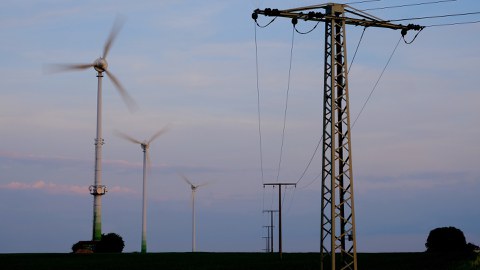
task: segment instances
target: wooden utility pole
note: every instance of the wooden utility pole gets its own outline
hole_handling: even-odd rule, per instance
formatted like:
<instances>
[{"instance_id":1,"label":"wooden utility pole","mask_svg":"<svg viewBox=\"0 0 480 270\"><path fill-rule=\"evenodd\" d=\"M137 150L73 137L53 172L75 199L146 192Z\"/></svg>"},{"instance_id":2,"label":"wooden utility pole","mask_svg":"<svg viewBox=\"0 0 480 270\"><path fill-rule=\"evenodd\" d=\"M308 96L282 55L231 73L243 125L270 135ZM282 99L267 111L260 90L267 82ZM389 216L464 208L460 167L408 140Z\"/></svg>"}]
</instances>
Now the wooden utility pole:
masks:
<instances>
[{"instance_id":1,"label":"wooden utility pole","mask_svg":"<svg viewBox=\"0 0 480 270\"><path fill-rule=\"evenodd\" d=\"M278 228L278 237L279 245L278 243L279 249L280 260L281 258L282 260L282 216L281 191L281 187L284 186L290 186L288 185L295 186L296 188L296 183L267 183L263 185L265 186L264 187L268 185L273 186L278 186L279 193L278 207L278 211L279 215L278 222L279 223ZM273 251L273 247L272 245L272 249Z\"/></svg>"},{"instance_id":2,"label":"wooden utility pole","mask_svg":"<svg viewBox=\"0 0 480 270\"><path fill-rule=\"evenodd\" d=\"M274 217L274 213L278 212L278 210L264 210L263 213L270 213L270 226L268 226L270 230L270 247L270 252L273 253L274 242L273 238L274 220L273 215Z\"/></svg>"}]
</instances>

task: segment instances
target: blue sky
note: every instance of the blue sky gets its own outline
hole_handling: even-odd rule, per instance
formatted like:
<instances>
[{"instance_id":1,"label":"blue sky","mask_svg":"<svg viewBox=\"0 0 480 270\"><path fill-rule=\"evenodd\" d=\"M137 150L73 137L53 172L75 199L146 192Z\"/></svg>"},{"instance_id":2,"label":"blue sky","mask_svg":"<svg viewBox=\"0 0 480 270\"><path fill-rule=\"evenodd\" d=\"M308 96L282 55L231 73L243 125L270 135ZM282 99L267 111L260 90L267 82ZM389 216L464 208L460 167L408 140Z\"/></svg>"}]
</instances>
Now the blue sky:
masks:
<instances>
[{"instance_id":1,"label":"blue sky","mask_svg":"<svg viewBox=\"0 0 480 270\"><path fill-rule=\"evenodd\" d=\"M58 1L23 1L0 2L0 90L0 138L0 253L29 252L69 252L73 243L91 238L92 200L87 188L93 181L96 98L96 78L93 70L45 75L41 69L47 63L89 63L98 58L117 14L128 18L108 56L109 70L118 77L141 108L130 114L109 79L104 80L104 162L103 181L110 190L103 198L103 231L121 234L126 242L125 251L139 251L141 231L141 181L142 153L140 147L115 136L114 131L119 130L143 141L168 123L173 124L170 130L151 145L152 170L148 180L148 248L150 252L187 251L191 249L190 189L177 174L182 173L196 183L210 183L197 191L197 249L203 251L261 251L269 219L261 210L276 207L276 190L262 187L260 168L255 61L254 25L250 15L255 8L286 8L319 4L315 1L186 1ZM477 139L480 135L478 73L480 34L480 24L425 28L411 45L401 43L373 95L352 131L358 252L423 251L428 232L437 227L454 226L465 232L468 241L480 244L479 222L480 156ZM297 182L321 135L323 67L323 27L319 26L312 34L295 36L283 158L279 180L283 182ZM262 126L264 182L276 181L282 130L292 28L289 19L277 19L271 26L257 31ZM296 189L288 188L284 193L284 251L319 251L320 182L314 180L320 171L321 159L318 155ZM357 116L400 37L399 31L371 28L366 30L349 75L350 97L352 118ZM435 5L369 11L380 18L391 19L480 11L480 2L471 0L458 0ZM363 28L347 27L348 55L351 60ZM426 25L479 20L479 15L413 22ZM354 5L360 9L404 4L408 1L386 0ZM315 24L301 21L297 28L308 30ZM269 18L259 17L260 24L268 22Z\"/></svg>"}]
</instances>

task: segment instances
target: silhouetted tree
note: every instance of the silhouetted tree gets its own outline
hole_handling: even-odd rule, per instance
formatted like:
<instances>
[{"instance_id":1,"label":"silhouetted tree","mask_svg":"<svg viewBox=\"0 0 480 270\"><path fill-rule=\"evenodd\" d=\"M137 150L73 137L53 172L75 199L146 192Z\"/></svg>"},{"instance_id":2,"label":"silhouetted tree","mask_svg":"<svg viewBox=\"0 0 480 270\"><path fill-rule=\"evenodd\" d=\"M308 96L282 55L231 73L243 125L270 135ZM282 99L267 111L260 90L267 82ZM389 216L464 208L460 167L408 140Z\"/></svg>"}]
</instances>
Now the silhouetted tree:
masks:
<instances>
[{"instance_id":1,"label":"silhouetted tree","mask_svg":"<svg viewBox=\"0 0 480 270\"><path fill-rule=\"evenodd\" d=\"M429 233L426 244L427 252L442 253L448 252L451 253L464 253L469 251L467 243L464 235L462 231L454 227L442 227L434 229Z\"/></svg>"},{"instance_id":2,"label":"silhouetted tree","mask_svg":"<svg viewBox=\"0 0 480 270\"><path fill-rule=\"evenodd\" d=\"M97 242L93 241L79 241L72 246L72 252L75 253L93 253Z\"/></svg>"},{"instance_id":3,"label":"silhouetted tree","mask_svg":"<svg viewBox=\"0 0 480 270\"><path fill-rule=\"evenodd\" d=\"M479 251L480 249L480 247L472 243L467 243L467 250L472 252L475 251Z\"/></svg>"},{"instance_id":4,"label":"silhouetted tree","mask_svg":"<svg viewBox=\"0 0 480 270\"><path fill-rule=\"evenodd\" d=\"M109 233L107 234L102 234L101 240L96 244L95 251L97 253L120 253L122 252L125 245L124 244L123 238L119 235L115 233Z\"/></svg>"},{"instance_id":5,"label":"silhouetted tree","mask_svg":"<svg viewBox=\"0 0 480 270\"><path fill-rule=\"evenodd\" d=\"M76 243L72 246L72 252L75 253L80 249L82 248L81 241L80 241Z\"/></svg>"}]
</instances>

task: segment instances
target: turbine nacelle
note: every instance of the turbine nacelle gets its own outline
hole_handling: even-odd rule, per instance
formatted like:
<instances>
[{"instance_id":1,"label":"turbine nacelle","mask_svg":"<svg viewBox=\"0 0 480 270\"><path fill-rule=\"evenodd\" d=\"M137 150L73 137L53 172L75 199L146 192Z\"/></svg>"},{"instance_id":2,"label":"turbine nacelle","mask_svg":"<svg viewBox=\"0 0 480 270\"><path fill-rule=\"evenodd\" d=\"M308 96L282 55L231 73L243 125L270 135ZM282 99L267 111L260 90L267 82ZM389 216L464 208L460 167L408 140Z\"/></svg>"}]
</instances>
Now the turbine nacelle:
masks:
<instances>
[{"instance_id":1,"label":"turbine nacelle","mask_svg":"<svg viewBox=\"0 0 480 270\"><path fill-rule=\"evenodd\" d=\"M195 185L184 175L183 174L179 174L182 178L190 187L192 191L193 192L194 192L200 187L207 185L209 183L206 183Z\"/></svg>"},{"instance_id":2,"label":"turbine nacelle","mask_svg":"<svg viewBox=\"0 0 480 270\"><path fill-rule=\"evenodd\" d=\"M101 57L100 57L94 61L93 66L96 71L101 73L107 70L108 64L105 58Z\"/></svg>"},{"instance_id":3,"label":"turbine nacelle","mask_svg":"<svg viewBox=\"0 0 480 270\"><path fill-rule=\"evenodd\" d=\"M93 67L97 72L101 73L105 72L107 76L112 82L131 112L135 111L137 108L136 102L130 96L120 82L108 69L108 64L106 60L108 54L115 39L123 24L123 19L117 18L112 29L108 38L104 45L103 54L92 63L84 64L86 63L72 64L52 64L48 65L45 71L49 73L54 72L70 71L83 70ZM102 77L100 73L97 77Z\"/></svg>"}]
</instances>

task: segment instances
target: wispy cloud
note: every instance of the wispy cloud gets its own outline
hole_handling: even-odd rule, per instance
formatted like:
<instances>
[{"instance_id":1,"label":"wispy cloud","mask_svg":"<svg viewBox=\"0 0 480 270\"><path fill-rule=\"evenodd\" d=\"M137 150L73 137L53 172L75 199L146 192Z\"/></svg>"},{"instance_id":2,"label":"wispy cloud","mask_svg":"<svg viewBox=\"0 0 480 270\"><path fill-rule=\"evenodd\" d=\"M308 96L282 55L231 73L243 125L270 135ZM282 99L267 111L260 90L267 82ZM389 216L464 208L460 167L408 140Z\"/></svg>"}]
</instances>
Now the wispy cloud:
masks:
<instances>
[{"instance_id":1,"label":"wispy cloud","mask_svg":"<svg viewBox=\"0 0 480 270\"><path fill-rule=\"evenodd\" d=\"M26 183L14 181L6 184L0 185L0 189L15 190L31 190L44 191L51 194L71 194L82 195L89 194L89 190L88 186L72 185L58 184L50 182L46 182L42 180L31 183ZM119 194L137 194L138 192L132 189L118 186L114 186L107 191L112 192Z\"/></svg>"},{"instance_id":2,"label":"wispy cloud","mask_svg":"<svg viewBox=\"0 0 480 270\"><path fill-rule=\"evenodd\" d=\"M417 172L419 173L407 174L403 174L395 176L374 177L362 176L356 179L362 184L357 185L357 189L361 192L368 192L382 190L401 190L405 191L412 190L422 190L444 188L456 186L472 186L480 184L480 176L478 172Z\"/></svg>"}]
</instances>

